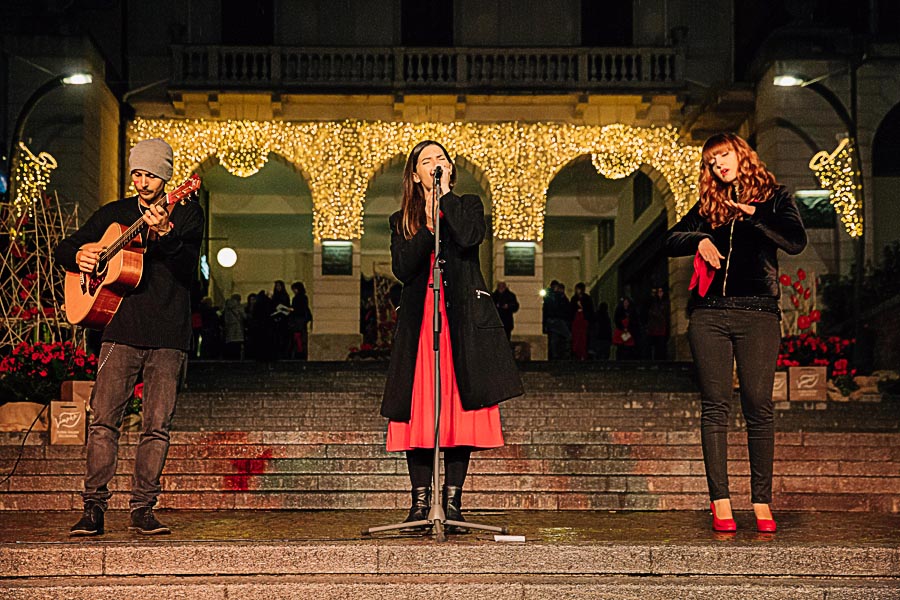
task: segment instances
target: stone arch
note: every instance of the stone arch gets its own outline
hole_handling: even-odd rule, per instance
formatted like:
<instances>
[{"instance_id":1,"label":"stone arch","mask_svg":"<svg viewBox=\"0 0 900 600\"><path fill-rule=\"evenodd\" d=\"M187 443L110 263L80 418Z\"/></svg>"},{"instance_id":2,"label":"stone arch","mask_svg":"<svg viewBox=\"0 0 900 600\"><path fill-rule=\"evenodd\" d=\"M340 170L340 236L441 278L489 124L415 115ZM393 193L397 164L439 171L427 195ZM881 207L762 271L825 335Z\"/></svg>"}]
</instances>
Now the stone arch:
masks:
<instances>
[{"instance_id":1,"label":"stone arch","mask_svg":"<svg viewBox=\"0 0 900 600\"><path fill-rule=\"evenodd\" d=\"M897 159L900 154L900 104L897 104L886 114L879 124L874 134L872 146L872 191L866 195L871 205L871 217L869 221L875 260L881 259L882 249L900 238L897 226L900 221L900 164Z\"/></svg>"}]
</instances>

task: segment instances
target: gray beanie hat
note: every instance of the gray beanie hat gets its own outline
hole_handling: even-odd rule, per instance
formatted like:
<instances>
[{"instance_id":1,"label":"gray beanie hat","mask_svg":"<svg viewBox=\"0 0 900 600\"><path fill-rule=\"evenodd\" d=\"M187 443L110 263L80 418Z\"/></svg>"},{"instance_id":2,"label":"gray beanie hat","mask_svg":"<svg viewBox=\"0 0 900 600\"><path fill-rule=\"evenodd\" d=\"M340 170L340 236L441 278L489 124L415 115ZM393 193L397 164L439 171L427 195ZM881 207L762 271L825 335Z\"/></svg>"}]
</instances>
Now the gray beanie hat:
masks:
<instances>
[{"instance_id":1,"label":"gray beanie hat","mask_svg":"<svg viewBox=\"0 0 900 600\"><path fill-rule=\"evenodd\" d=\"M136 170L144 170L166 181L171 180L173 173L173 151L170 145L160 138L151 138L137 143L130 151L129 160L130 173Z\"/></svg>"}]
</instances>

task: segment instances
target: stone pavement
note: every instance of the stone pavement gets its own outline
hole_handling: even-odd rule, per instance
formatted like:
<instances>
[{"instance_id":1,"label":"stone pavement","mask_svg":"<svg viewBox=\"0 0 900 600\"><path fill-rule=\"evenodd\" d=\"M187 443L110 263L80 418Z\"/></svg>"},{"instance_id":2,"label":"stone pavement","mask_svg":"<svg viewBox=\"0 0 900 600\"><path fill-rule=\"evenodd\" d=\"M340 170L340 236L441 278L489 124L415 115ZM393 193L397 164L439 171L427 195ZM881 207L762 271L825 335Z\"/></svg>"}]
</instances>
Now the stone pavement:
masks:
<instances>
[{"instance_id":1,"label":"stone pavement","mask_svg":"<svg viewBox=\"0 0 900 600\"><path fill-rule=\"evenodd\" d=\"M709 529L710 516L704 511L659 512L557 511L468 512L469 519L509 527L510 533L527 537L524 543L495 542L490 534L454 535L443 545L422 534L406 533L361 536L363 528L398 520L403 513L394 511L159 511L160 519L173 527L173 535L145 538L127 532L127 512L110 511L105 537L70 539L65 532L78 515L72 512L0 512L0 598L193 598L383 598L529 598L701 598L900 599L900 515L845 513L777 513L779 533L756 534L751 513L737 512L738 534L716 534Z\"/></svg>"}]
</instances>

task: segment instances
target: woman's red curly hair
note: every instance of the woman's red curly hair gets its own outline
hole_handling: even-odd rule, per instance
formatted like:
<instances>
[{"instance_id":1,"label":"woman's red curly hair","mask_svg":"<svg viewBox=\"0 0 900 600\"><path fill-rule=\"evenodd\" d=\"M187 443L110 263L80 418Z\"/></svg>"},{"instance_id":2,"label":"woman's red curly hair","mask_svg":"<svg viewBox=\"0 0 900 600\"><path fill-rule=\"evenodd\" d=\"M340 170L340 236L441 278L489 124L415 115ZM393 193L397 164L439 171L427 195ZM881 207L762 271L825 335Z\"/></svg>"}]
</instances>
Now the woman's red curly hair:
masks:
<instances>
[{"instance_id":1,"label":"woman's red curly hair","mask_svg":"<svg viewBox=\"0 0 900 600\"><path fill-rule=\"evenodd\" d=\"M747 203L764 201L769 197L778 184L774 176L766 167L757 154L742 137L730 133L722 133L711 136L704 144L702 151L702 161L699 180L700 214L715 228L730 222L741 214L728 207L724 202L730 194L735 194L734 199L739 202ZM712 172L711 160L713 155L726 148L736 153L738 160L737 190L733 184L723 184Z\"/></svg>"}]
</instances>

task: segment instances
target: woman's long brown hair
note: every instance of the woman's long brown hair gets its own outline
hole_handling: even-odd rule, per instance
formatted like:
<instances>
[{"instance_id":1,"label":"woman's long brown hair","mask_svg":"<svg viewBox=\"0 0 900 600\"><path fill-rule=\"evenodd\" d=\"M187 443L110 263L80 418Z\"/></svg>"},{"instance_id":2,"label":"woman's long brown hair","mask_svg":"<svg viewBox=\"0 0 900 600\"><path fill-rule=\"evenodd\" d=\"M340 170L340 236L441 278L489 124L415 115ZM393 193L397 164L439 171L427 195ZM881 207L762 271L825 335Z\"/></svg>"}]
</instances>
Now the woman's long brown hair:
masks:
<instances>
[{"instance_id":1,"label":"woman's long brown hair","mask_svg":"<svg viewBox=\"0 0 900 600\"><path fill-rule=\"evenodd\" d=\"M702 161L699 180L700 213L714 228L724 225L740 215L724 203L731 193L735 201L745 203L764 201L769 197L777 184L775 177L766 167L757 154L742 137L730 133L720 133L709 138L705 143L702 150ZM738 157L738 171L737 178L733 184L724 184L713 174L710 162L714 154L725 148L731 149Z\"/></svg>"},{"instance_id":2,"label":"woman's long brown hair","mask_svg":"<svg viewBox=\"0 0 900 600\"><path fill-rule=\"evenodd\" d=\"M448 152L442 144L432 140L425 140L418 143L409 154L403 173L402 186L401 219L398 233L402 234L407 239L411 239L421 228L426 226L425 203L425 197L423 184L414 182L413 177L420 155L425 148L431 145L439 146L451 167L450 183L451 189L456 181L456 170Z\"/></svg>"}]
</instances>

